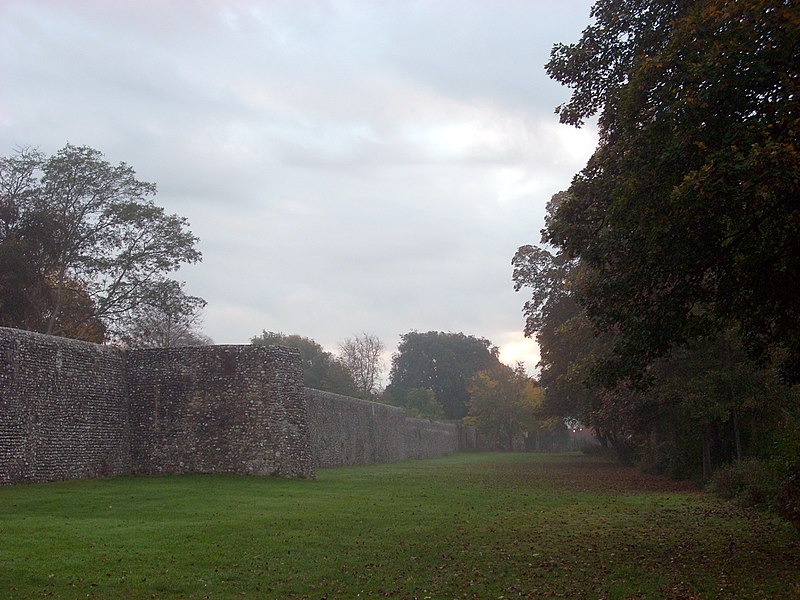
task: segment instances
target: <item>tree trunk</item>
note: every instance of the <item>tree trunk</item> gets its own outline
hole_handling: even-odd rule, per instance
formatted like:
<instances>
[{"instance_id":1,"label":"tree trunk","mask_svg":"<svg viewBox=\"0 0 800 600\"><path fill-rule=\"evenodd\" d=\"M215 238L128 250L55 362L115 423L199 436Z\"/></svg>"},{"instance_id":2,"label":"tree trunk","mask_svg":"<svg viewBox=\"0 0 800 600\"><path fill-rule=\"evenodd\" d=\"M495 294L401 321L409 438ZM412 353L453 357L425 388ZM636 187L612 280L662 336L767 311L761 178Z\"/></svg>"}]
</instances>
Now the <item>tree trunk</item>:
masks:
<instances>
[{"instance_id":1,"label":"tree trunk","mask_svg":"<svg viewBox=\"0 0 800 600\"><path fill-rule=\"evenodd\" d=\"M741 461L742 457L741 445L737 411L735 405L735 392L732 379L733 375L733 366L731 346L730 342L727 338L725 341L725 364L727 371L727 383L728 401L732 411L736 457L736 461Z\"/></svg>"},{"instance_id":2,"label":"tree trunk","mask_svg":"<svg viewBox=\"0 0 800 600\"><path fill-rule=\"evenodd\" d=\"M736 456L736 460L741 462L742 458L742 452L740 435L740 431L737 412L734 408L732 413L733 421L735 444Z\"/></svg>"},{"instance_id":3,"label":"tree trunk","mask_svg":"<svg viewBox=\"0 0 800 600\"><path fill-rule=\"evenodd\" d=\"M702 440L702 456L703 480L707 481L711 476L712 467L711 456L712 435L713 429L711 422L704 425Z\"/></svg>"},{"instance_id":4,"label":"tree trunk","mask_svg":"<svg viewBox=\"0 0 800 600\"><path fill-rule=\"evenodd\" d=\"M64 282L66 274L66 270L63 266L59 272L57 282L55 304L52 309L52 310L45 333L48 335L55 335L55 327L56 321L60 313L63 293Z\"/></svg>"}]
</instances>

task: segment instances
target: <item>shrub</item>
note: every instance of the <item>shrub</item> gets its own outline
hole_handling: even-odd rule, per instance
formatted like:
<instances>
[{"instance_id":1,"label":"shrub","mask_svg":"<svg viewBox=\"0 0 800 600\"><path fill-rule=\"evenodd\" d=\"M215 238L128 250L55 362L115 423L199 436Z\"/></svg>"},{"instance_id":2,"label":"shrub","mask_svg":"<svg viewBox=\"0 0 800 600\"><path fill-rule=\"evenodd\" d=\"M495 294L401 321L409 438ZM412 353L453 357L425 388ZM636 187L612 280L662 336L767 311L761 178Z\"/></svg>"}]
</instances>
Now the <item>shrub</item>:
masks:
<instances>
[{"instance_id":1,"label":"shrub","mask_svg":"<svg viewBox=\"0 0 800 600\"><path fill-rule=\"evenodd\" d=\"M698 480L699 475L697 466L698 462L691 453L692 449L671 441L669 442L649 443L642 449L640 459L637 468L644 473L664 475L675 480Z\"/></svg>"},{"instance_id":2,"label":"shrub","mask_svg":"<svg viewBox=\"0 0 800 600\"><path fill-rule=\"evenodd\" d=\"M784 518L790 521L800 530L800 469L795 468L788 477L783 480L777 500L777 512Z\"/></svg>"},{"instance_id":3,"label":"shrub","mask_svg":"<svg viewBox=\"0 0 800 600\"><path fill-rule=\"evenodd\" d=\"M752 506L772 510L776 510L779 495L781 491L782 483L779 470L767 461L752 459L747 459L724 466L716 471L709 482L708 490L723 498L732 499L746 506Z\"/></svg>"},{"instance_id":4,"label":"shrub","mask_svg":"<svg viewBox=\"0 0 800 600\"><path fill-rule=\"evenodd\" d=\"M605 447L596 443L587 443L580 446L581 453L587 456L592 457L602 458L610 460L618 460L617 451L610 447Z\"/></svg>"}]
</instances>

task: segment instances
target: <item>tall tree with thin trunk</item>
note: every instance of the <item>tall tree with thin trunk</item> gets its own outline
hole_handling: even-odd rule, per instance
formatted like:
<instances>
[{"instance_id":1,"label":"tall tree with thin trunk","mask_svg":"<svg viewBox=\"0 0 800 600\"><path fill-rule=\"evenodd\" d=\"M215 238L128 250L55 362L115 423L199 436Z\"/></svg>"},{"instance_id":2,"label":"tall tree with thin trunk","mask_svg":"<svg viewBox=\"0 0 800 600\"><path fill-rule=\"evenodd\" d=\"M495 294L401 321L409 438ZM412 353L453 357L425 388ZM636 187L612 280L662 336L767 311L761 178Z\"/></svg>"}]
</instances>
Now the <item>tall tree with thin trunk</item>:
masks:
<instances>
[{"instance_id":1,"label":"tall tree with thin trunk","mask_svg":"<svg viewBox=\"0 0 800 600\"><path fill-rule=\"evenodd\" d=\"M351 373L358 389L364 398L371 398L379 391L380 378L384 368L382 356L385 347L383 343L377 336L365 333L348 338L339 345L339 359Z\"/></svg>"}]
</instances>

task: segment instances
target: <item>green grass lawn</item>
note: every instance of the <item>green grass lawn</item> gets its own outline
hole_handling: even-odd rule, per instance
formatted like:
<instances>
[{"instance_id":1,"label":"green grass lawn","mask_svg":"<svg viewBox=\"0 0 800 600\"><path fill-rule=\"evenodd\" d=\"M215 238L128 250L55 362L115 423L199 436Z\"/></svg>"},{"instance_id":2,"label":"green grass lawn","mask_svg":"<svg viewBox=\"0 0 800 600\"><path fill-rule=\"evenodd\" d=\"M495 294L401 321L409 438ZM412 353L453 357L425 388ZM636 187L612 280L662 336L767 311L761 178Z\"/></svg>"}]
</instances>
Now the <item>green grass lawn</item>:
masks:
<instances>
[{"instance_id":1,"label":"green grass lawn","mask_svg":"<svg viewBox=\"0 0 800 600\"><path fill-rule=\"evenodd\" d=\"M800 537L789 524L715 499L681 484L642 474L601 460L571 455L503 454L462 454L439 459L375 466L321 470L316 481L222 476L133 477L0 488L0 598L357 598L537 598L554 596L577 598L800 598Z\"/></svg>"}]
</instances>

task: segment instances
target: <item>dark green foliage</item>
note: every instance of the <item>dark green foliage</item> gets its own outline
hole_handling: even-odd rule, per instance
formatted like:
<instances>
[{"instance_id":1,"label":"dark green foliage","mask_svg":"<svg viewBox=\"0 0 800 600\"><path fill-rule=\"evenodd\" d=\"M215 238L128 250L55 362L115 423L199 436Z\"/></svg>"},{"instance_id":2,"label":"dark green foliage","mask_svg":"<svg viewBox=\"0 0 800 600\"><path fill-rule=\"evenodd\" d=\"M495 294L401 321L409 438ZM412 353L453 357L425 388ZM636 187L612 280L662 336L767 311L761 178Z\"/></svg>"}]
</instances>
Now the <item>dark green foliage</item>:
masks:
<instances>
[{"instance_id":1,"label":"dark green foliage","mask_svg":"<svg viewBox=\"0 0 800 600\"><path fill-rule=\"evenodd\" d=\"M24 149L9 157L0 157L0 324L45 333L102 342L108 335L114 339L125 328L131 313L155 287L168 282L166 275L185 264L199 261L202 255L194 248L197 238L189 231L187 219L165 213L164 209L153 203L156 185L138 180L133 169L125 164L111 165L98 150L68 144L49 158L36 151Z\"/></svg>"},{"instance_id":2,"label":"dark green foliage","mask_svg":"<svg viewBox=\"0 0 800 600\"><path fill-rule=\"evenodd\" d=\"M576 300L575 287L582 280L584 269L579 260L567 261L562 253L554 255L547 251L533 246L522 246L512 260L515 289L519 291L525 288L531 290L531 299L526 302L523 311L526 316L526 335L536 334L541 354L539 383L545 390L545 399L542 409L544 415L574 418L593 429L603 447L612 446L620 458L632 461L636 443L638 416L633 402L642 400L634 390L615 386L608 390L591 381L595 364L609 353L611 335L597 332ZM554 196L548 206L548 219L566 198L562 192Z\"/></svg>"},{"instance_id":3,"label":"dark green foliage","mask_svg":"<svg viewBox=\"0 0 800 600\"><path fill-rule=\"evenodd\" d=\"M403 393L400 398L394 399L391 395L391 391L382 393L381 402L402 407L409 415L417 418L440 419L445 418L441 404L436 399L434 392L430 389L410 388Z\"/></svg>"},{"instance_id":4,"label":"dark green foliage","mask_svg":"<svg viewBox=\"0 0 800 600\"><path fill-rule=\"evenodd\" d=\"M620 457L677 477L709 479L713 468L734 463L726 477L752 464L741 459L763 459L776 468L768 504L775 506L775 490L783 486L784 505L792 506L800 456L793 441L800 435L798 388L785 385L800 379L800 202L800 45L800 11L785 0L670 0L598 0L593 9L594 20L576 44L555 46L547 67L551 76L572 88L572 98L558 109L562 122L578 125L597 114L601 144L567 191L553 196L542 236L553 252L529 246L520 248L513 260L516 289L529 288L531 297L524 307L527 335L536 334L542 350L541 377L547 409L592 425L602 443L613 446ZM763 474L746 473L752 502L765 495Z\"/></svg>"},{"instance_id":5,"label":"dark green foliage","mask_svg":"<svg viewBox=\"0 0 800 600\"><path fill-rule=\"evenodd\" d=\"M800 530L800 470L796 466L782 481L781 488L776 501L776 509L779 515L793 523L798 530Z\"/></svg>"},{"instance_id":6,"label":"dark green foliage","mask_svg":"<svg viewBox=\"0 0 800 600\"><path fill-rule=\"evenodd\" d=\"M356 397L358 393L358 389L350 373L345 366L313 339L294 334L288 335L264 330L261 335L251 338L251 343L255 345L278 345L299 348L303 370L304 386L311 388Z\"/></svg>"},{"instance_id":7,"label":"dark green foliage","mask_svg":"<svg viewBox=\"0 0 800 600\"><path fill-rule=\"evenodd\" d=\"M616 333L612 331L599 332L578 303L580 286L587 270L581 260L570 261L530 245L520 248L513 260L516 289L531 288L532 294L524 309L528 334L535 333L541 349L541 384L545 389L545 413L573 418L593 428L601 444L613 447L621 461L638 462L643 468L684 478L708 478L713 467L746 456L756 457L785 456L789 464L797 459L796 453L776 449L778 441L792 439L792 432L799 429L787 415L798 409L797 392L775 383L775 374L750 361L733 328L673 348L670 357L654 361L634 385L604 375L596 366L608 360ZM566 196L558 194L548 207L550 216Z\"/></svg>"},{"instance_id":8,"label":"dark green foliage","mask_svg":"<svg viewBox=\"0 0 800 600\"><path fill-rule=\"evenodd\" d=\"M723 498L736 500L746 506L775 509L782 487L781 477L774 465L762 460L748 459L730 464L722 467L715 472L709 483L709 490Z\"/></svg>"},{"instance_id":9,"label":"dark green foliage","mask_svg":"<svg viewBox=\"0 0 800 600\"><path fill-rule=\"evenodd\" d=\"M459 419L467 415L469 394L467 388L473 375L481 371L490 370L499 367L498 349L485 339L458 333L429 332L423 333L413 331L401 336L398 352L393 356L390 377L391 382L386 391L396 405L401 406L406 404L405 396L413 389L432 390L446 419Z\"/></svg>"},{"instance_id":10,"label":"dark green foliage","mask_svg":"<svg viewBox=\"0 0 800 600\"><path fill-rule=\"evenodd\" d=\"M577 44L555 46L548 68L550 75L574 89L571 100L559 109L563 122L577 124L599 112L601 144L584 170L575 178L566 197L547 224L544 240L559 247L569 258L579 257L587 269L579 287L580 300L596 327L614 331L613 354L605 363L606 376L617 380L640 376L653 359L668 354L674 344L686 342L734 321L738 323L744 345L756 358L780 362L784 378L795 381L800 350L800 237L800 147L800 72L800 20L794 4L782 0L706 1L599 0L592 11L596 19Z\"/></svg>"},{"instance_id":11,"label":"dark green foliage","mask_svg":"<svg viewBox=\"0 0 800 600\"><path fill-rule=\"evenodd\" d=\"M782 487L777 500L777 511L785 518L791 521L800 529L800 402L796 402L783 411L781 425L775 431L772 451L770 455L780 471L782 479Z\"/></svg>"}]
</instances>

